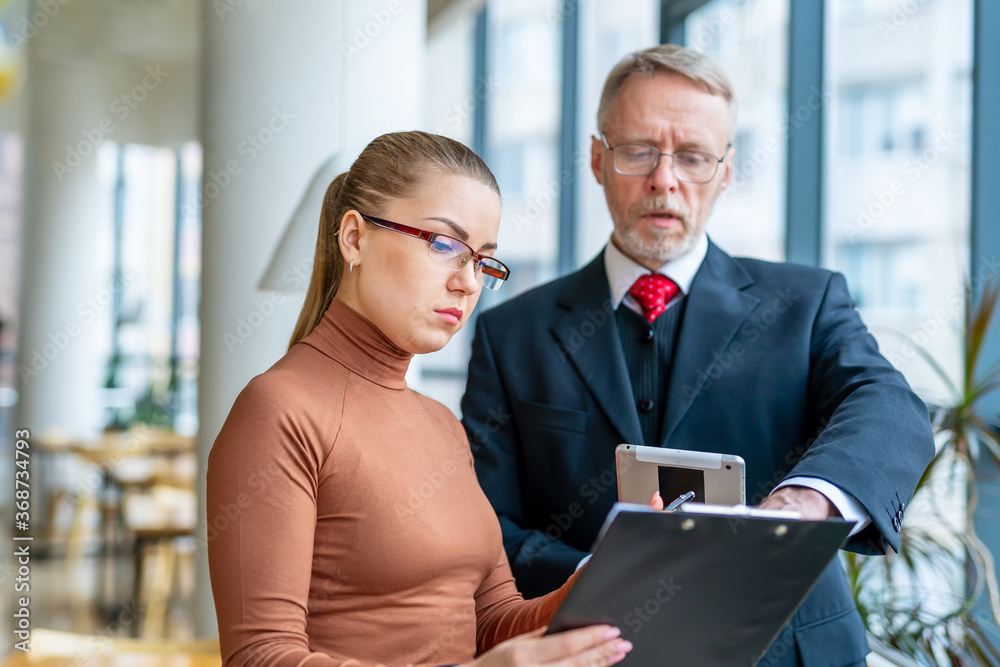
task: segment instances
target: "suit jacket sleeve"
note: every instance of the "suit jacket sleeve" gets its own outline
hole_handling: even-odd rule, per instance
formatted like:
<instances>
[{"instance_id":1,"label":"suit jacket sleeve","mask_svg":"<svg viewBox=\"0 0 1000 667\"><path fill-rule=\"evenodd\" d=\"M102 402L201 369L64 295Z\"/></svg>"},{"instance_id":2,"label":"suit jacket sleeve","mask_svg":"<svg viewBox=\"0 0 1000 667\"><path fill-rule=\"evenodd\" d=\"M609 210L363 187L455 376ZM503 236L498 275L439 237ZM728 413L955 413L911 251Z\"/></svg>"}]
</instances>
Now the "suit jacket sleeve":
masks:
<instances>
[{"instance_id":1,"label":"suit jacket sleeve","mask_svg":"<svg viewBox=\"0 0 1000 667\"><path fill-rule=\"evenodd\" d=\"M482 488L496 511L502 530L504 545L518 588L529 597L552 590L551 581L567 581L587 554L547 535L543 531L525 528L525 506L521 485L523 461L520 452L520 439L510 403L507 383L518 380L516 372L509 378L501 373L492 350L485 316L480 316L477 321L466 391L462 400L463 425L466 429L474 456L477 475Z\"/></svg>"},{"instance_id":2,"label":"suit jacket sleeve","mask_svg":"<svg viewBox=\"0 0 1000 667\"><path fill-rule=\"evenodd\" d=\"M813 325L810 354L809 400L824 428L788 476L816 477L828 481L856 498L869 513L873 522L851 538L845 548L862 553L884 554L889 546L898 551L903 511L934 452L933 436L926 406L912 391L903 377L879 352L875 340L868 332L852 302L843 275L832 273Z\"/></svg>"}]
</instances>

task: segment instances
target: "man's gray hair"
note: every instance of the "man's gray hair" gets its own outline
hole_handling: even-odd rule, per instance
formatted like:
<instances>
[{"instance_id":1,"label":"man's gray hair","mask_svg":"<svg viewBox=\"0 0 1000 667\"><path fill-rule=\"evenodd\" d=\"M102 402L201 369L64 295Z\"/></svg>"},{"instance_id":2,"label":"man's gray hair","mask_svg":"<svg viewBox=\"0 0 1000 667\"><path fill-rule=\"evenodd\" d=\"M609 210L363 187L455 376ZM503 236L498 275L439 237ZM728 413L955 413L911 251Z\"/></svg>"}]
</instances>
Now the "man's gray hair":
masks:
<instances>
[{"instance_id":1,"label":"man's gray hair","mask_svg":"<svg viewBox=\"0 0 1000 667\"><path fill-rule=\"evenodd\" d=\"M728 104L731 124L731 132L735 132L736 114L736 102L732 83L723 70L707 57L697 52L675 44L663 44L629 54L616 64L607 77L602 93L597 113L598 132L604 132L608 111L613 100L626 80L633 75L642 75L647 76L657 73L679 74L703 86L709 93L722 96Z\"/></svg>"}]
</instances>

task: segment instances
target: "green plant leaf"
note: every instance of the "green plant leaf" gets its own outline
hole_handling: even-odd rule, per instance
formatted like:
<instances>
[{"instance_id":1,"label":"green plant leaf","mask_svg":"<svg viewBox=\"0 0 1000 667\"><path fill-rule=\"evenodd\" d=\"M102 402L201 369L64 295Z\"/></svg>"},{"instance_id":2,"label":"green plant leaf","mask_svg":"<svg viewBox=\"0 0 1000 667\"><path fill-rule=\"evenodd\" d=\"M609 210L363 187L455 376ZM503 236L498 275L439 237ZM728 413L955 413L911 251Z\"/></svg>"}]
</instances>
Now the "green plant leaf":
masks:
<instances>
[{"instance_id":1,"label":"green plant leaf","mask_svg":"<svg viewBox=\"0 0 1000 667\"><path fill-rule=\"evenodd\" d=\"M973 377L979 354L996 310L998 296L1000 296L1000 281L993 281L984 285L978 305L972 306L971 298L967 298L967 313L965 376L968 382Z\"/></svg>"},{"instance_id":2,"label":"green plant leaf","mask_svg":"<svg viewBox=\"0 0 1000 667\"><path fill-rule=\"evenodd\" d=\"M912 346L919 356L924 359L938 377L942 380L951 396L953 401L958 401L961 394L949 375L943 367L928 351L918 344L914 342L912 338L906 334L902 332L894 330L887 330L887 332L900 338Z\"/></svg>"}]
</instances>

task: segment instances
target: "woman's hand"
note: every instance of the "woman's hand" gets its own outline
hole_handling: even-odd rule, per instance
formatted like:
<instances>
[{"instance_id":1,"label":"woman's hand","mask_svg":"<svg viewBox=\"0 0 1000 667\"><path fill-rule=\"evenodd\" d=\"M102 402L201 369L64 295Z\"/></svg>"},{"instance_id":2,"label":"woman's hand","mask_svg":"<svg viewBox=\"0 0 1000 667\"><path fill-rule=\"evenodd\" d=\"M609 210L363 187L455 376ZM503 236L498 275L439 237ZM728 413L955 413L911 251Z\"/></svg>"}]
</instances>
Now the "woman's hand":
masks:
<instances>
[{"instance_id":1,"label":"woman's hand","mask_svg":"<svg viewBox=\"0 0 1000 667\"><path fill-rule=\"evenodd\" d=\"M465 667L532 667L544 665L554 667L605 667L619 663L632 648L632 643L620 638L621 630L607 625L597 625L543 637L544 628L511 639L496 646Z\"/></svg>"}]
</instances>

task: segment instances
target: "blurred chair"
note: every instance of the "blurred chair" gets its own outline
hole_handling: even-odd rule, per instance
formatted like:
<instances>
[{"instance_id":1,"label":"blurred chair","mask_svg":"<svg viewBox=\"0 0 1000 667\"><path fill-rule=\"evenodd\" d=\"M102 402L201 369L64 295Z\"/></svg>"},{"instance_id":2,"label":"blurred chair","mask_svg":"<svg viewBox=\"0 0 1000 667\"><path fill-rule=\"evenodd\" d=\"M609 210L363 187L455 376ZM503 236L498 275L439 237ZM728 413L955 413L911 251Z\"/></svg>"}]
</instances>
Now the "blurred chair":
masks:
<instances>
[{"instance_id":1,"label":"blurred chair","mask_svg":"<svg viewBox=\"0 0 1000 667\"><path fill-rule=\"evenodd\" d=\"M133 559L134 563L134 598L136 607L142 611L136 633L143 638L165 637L167 633L167 613L170 601L178 589L183 590L184 573L194 570L193 548L185 549L185 545L191 546L197 522L197 501L195 492L196 462L193 454L168 461L159 460L147 476L118 479L124 490L123 510L126 530L134 537Z\"/></svg>"},{"instance_id":2,"label":"blurred chair","mask_svg":"<svg viewBox=\"0 0 1000 667\"><path fill-rule=\"evenodd\" d=\"M93 592L85 586L86 578L81 573L84 563L90 530L87 524L87 516L99 513L98 499L92 495L82 495L77 500L74 510L67 541L66 564L70 582L67 591L75 630L82 630L90 627L92 620L92 603Z\"/></svg>"},{"instance_id":3,"label":"blurred chair","mask_svg":"<svg viewBox=\"0 0 1000 667\"><path fill-rule=\"evenodd\" d=\"M73 617L73 628L79 632L90 630L96 605L106 621L118 613L129 601L121 591L121 569L117 561L123 547L131 546L135 572L132 600L136 607L148 609L142 624L152 615L151 630L143 632L143 636L162 636L166 626L166 608L171 594L178 553L171 543L174 539L193 535L196 519L195 481L196 469L193 438L166 431L141 427L122 433L106 433L95 441L52 441L49 451L69 452L82 461L96 466L101 470L100 485L76 493L66 546L66 561L72 583L67 590ZM96 596L86 577L78 575L96 538L104 554ZM62 505L69 498L55 493L49 507ZM144 569L155 574L149 586L144 586ZM146 561L154 562L155 566L146 567ZM50 534L51 542L59 538Z\"/></svg>"}]
</instances>

